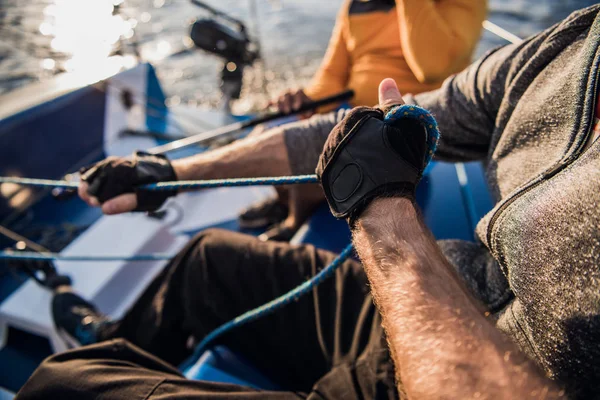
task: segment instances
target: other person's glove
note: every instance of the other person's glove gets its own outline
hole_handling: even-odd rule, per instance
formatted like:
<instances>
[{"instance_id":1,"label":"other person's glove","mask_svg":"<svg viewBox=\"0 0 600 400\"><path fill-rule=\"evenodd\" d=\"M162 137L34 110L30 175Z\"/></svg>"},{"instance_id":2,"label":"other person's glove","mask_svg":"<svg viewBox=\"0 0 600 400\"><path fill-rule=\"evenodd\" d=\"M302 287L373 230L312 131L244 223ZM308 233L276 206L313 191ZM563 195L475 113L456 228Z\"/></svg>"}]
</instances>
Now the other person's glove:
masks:
<instances>
[{"instance_id":1,"label":"other person's glove","mask_svg":"<svg viewBox=\"0 0 600 400\"><path fill-rule=\"evenodd\" d=\"M434 152L439 135L435 121L431 115L420 107L408 105L396 105L383 111L379 108L359 107L352 110L331 132L324 147L316 171L333 215L338 218L347 218L351 225L373 199L380 196L402 196L414 198L415 189Z\"/></svg>"},{"instance_id":2,"label":"other person's glove","mask_svg":"<svg viewBox=\"0 0 600 400\"><path fill-rule=\"evenodd\" d=\"M90 196L96 197L101 204L117 196L128 193L135 193L137 198L137 207L132 211L156 211L168 198L177 194L177 190L165 191L152 191L137 189L140 185L152 183L177 180L176 174L168 159L161 155L153 155L142 152L135 152L132 159L114 157L110 157L89 167L85 167L80 170L82 181L86 182L89 186L87 191Z\"/></svg>"}]
</instances>

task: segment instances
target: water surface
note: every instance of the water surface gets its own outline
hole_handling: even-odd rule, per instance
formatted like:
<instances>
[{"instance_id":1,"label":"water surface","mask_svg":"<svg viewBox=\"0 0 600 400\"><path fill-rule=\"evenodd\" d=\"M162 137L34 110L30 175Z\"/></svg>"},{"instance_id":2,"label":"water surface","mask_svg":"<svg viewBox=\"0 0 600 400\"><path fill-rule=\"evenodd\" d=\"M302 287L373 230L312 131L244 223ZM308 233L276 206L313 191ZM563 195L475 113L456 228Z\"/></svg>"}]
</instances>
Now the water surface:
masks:
<instances>
[{"instance_id":1,"label":"water surface","mask_svg":"<svg viewBox=\"0 0 600 400\"><path fill-rule=\"evenodd\" d=\"M137 50L144 59L152 61L157 68L162 83L170 98L169 102L216 106L220 100L219 78L222 61L214 56L193 49L173 58L166 55L189 46L187 38L190 21L208 14L183 0L0 0L0 94L31 82L47 79L63 71L80 71L117 68L134 63L133 53ZM235 106L240 111L259 106L269 97L289 87L301 87L307 83L317 68L325 51L337 12L343 0L206 0L208 4L246 22L252 34L259 39L264 61L246 70L244 90L241 101ZM585 0L491 0L489 19L522 38L533 34L561 20L575 10L595 3ZM506 42L486 32L477 51L477 55L494 46Z\"/></svg>"}]
</instances>

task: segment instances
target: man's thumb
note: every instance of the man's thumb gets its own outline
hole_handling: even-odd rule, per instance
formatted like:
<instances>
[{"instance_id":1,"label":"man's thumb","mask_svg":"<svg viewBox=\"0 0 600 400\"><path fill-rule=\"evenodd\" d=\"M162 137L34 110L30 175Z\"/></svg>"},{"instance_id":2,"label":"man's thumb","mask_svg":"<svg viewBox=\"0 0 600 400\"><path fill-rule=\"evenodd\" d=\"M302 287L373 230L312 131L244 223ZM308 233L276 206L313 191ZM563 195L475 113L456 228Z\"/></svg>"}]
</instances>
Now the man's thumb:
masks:
<instances>
[{"instance_id":1,"label":"man's thumb","mask_svg":"<svg viewBox=\"0 0 600 400\"><path fill-rule=\"evenodd\" d=\"M390 78L386 78L380 83L379 88L379 105L388 107L394 105L400 104L404 104L401 94L394 80Z\"/></svg>"}]
</instances>

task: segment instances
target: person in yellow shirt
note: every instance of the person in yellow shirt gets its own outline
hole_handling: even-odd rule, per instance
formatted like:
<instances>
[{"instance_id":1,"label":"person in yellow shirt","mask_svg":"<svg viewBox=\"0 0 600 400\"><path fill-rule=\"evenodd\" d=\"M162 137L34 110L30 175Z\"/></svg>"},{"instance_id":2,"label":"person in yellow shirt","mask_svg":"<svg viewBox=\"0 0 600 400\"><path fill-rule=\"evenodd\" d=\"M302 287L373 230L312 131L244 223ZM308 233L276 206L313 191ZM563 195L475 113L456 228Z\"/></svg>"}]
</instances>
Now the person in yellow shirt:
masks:
<instances>
[{"instance_id":1,"label":"person in yellow shirt","mask_svg":"<svg viewBox=\"0 0 600 400\"><path fill-rule=\"evenodd\" d=\"M388 77L393 78L402 92L415 94L436 89L448 75L461 71L468 65L479 38L487 10L487 2L483 0L361 0L346 0L340 10L326 54L320 67L307 89L285 93L278 101L280 109L287 110L298 108L303 101L325 97L349 89L355 90L355 98L350 102L352 106L371 106L377 103L376 95L379 82Z\"/></svg>"},{"instance_id":2,"label":"person in yellow shirt","mask_svg":"<svg viewBox=\"0 0 600 400\"><path fill-rule=\"evenodd\" d=\"M346 0L339 13L325 57L310 85L305 89L290 91L282 95L272 103L285 113L297 109L305 102L352 89L356 94L350 102L351 106L371 106L377 103L377 89L379 82L388 77L394 79L402 92L415 94L438 88L445 78L465 68L469 63L480 36L487 9L487 0ZM250 207L239 216L240 227L251 228L273 225L261 238L265 240L288 240L323 198L320 188L305 186L289 190L278 189L278 197ZM332 120L336 121L344 116L331 113L277 128L285 130L286 146L295 153L301 154L305 148L300 137L304 135L327 137ZM322 108L320 112L331 111Z\"/></svg>"}]
</instances>

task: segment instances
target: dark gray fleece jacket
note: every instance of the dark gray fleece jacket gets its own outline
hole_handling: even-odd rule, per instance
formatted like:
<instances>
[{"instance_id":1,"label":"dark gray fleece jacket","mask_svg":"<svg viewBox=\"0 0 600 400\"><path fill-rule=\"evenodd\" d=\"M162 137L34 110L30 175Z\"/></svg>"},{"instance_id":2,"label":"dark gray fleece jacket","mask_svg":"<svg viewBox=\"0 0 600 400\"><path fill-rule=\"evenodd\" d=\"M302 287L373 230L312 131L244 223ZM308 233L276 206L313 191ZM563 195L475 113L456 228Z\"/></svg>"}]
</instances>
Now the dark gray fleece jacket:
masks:
<instances>
[{"instance_id":1,"label":"dark gray fleece jacket","mask_svg":"<svg viewBox=\"0 0 600 400\"><path fill-rule=\"evenodd\" d=\"M440 242L440 246L474 293L496 316L497 326L534 360L574 398L600 398L600 139L585 149L592 137L600 61L600 6L596 5L573 14L563 22L519 44L503 47L489 53L462 73L448 79L439 90L404 99L430 110L438 120L443 135L436 158L451 161L484 160L488 183L496 202L495 207L478 224L476 233L480 243L453 241ZM311 173L327 135L342 113L314 118L306 122L284 128L293 173Z\"/></svg>"}]
</instances>

